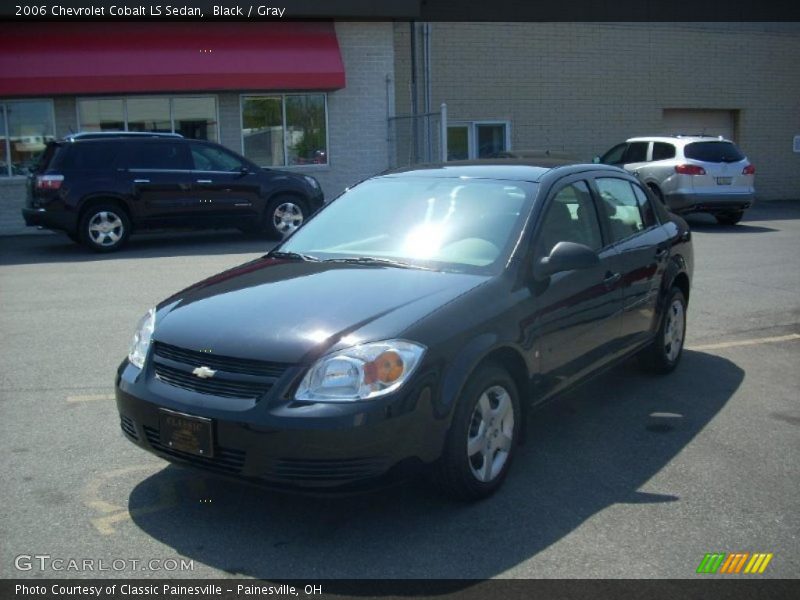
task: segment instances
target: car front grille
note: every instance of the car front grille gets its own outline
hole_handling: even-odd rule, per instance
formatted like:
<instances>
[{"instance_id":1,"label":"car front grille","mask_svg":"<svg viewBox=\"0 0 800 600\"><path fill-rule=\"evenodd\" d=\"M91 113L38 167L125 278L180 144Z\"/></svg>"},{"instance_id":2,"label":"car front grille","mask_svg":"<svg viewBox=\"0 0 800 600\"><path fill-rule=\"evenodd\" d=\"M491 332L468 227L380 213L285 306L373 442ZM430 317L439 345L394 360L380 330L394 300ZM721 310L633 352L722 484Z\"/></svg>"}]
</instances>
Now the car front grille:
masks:
<instances>
[{"instance_id":1,"label":"car front grille","mask_svg":"<svg viewBox=\"0 0 800 600\"><path fill-rule=\"evenodd\" d=\"M193 367L205 366L215 370L220 370L229 373L276 378L280 377L286 369L288 364L236 358L189 350L156 341L154 347L154 356Z\"/></svg>"},{"instance_id":2,"label":"car front grille","mask_svg":"<svg viewBox=\"0 0 800 600\"><path fill-rule=\"evenodd\" d=\"M172 449L162 444L158 430L144 425L143 428L149 445L158 452L187 462L196 466L227 474L241 474L245 459L245 452L228 448L214 447L214 457L203 457Z\"/></svg>"},{"instance_id":3,"label":"car front grille","mask_svg":"<svg viewBox=\"0 0 800 600\"><path fill-rule=\"evenodd\" d=\"M366 479L382 475L388 467L387 461L381 458L374 457L370 458L338 459L309 459L279 458L272 461L262 475L265 479L291 482L296 481L306 481L329 482Z\"/></svg>"},{"instance_id":4,"label":"car front grille","mask_svg":"<svg viewBox=\"0 0 800 600\"><path fill-rule=\"evenodd\" d=\"M156 378L165 384L202 394L228 398L257 399L267 393L287 368L286 364L221 356L189 350L166 344L156 342L153 349L154 367ZM217 372L212 376L204 378L192 373L197 367L205 367Z\"/></svg>"},{"instance_id":5,"label":"car front grille","mask_svg":"<svg viewBox=\"0 0 800 600\"><path fill-rule=\"evenodd\" d=\"M221 378L207 379L202 379L189 372L172 368L162 364L156 363L155 368L156 377L161 381L170 385L198 393L233 398L257 398L271 389L271 384L260 382L255 383L234 381Z\"/></svg>"},{"instance_id":6,"label":"car front grille","mask_svg":"<svg viewBox=\"0 0 800 600\"><path fill-rule=\"evenodd\" d=\"M138 441L139 437L136 430L133 420L126 416L121 415L120 420L120 425L122 430L127 436L133 440Z\"/></svg>"}]
</instances>

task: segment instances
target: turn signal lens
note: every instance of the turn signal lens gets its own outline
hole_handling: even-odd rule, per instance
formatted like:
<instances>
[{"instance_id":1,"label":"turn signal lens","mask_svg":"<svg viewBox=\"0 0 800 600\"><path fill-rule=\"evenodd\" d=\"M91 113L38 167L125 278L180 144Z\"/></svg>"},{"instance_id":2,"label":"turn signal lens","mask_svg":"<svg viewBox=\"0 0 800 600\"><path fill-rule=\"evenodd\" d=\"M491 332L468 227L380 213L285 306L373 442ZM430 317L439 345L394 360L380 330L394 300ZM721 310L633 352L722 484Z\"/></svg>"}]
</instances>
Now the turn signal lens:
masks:
<instances>
[{"instance_id":1,"label":"turn signal lens","mask_svg":"<svg viewBox=\"0 0 800 600\"><path fill-rule=\"evenodd\" d=\"M395 382L402 376L404 369L404 363L402 357L396 352L391 350L381 353L374 361L364 364L364 381L368 384L372 384L376 382L380 382L387 385Z\"/></svg>"}]
</instances>

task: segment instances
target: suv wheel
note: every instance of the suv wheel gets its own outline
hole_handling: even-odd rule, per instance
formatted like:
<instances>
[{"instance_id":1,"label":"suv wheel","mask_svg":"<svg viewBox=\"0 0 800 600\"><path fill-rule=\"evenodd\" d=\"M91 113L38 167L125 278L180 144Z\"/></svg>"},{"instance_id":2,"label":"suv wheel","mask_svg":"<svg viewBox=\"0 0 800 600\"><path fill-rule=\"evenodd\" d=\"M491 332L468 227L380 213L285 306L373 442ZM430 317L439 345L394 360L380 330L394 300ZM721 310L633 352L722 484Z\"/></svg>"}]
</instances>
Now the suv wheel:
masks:
<instances>
[{"instance_id":1,"label":"suv wheel","mask_svg":"<svg viewBox=\"0 0 800 600\"><path fill-rule=\"evenodd\" d=\"M514 381L502 367L490 364L482 367L471 376L456 409L442 455L435 467L433 474L435 484L448 495L459 500L477 500L489 496L500 487L508 471L514 452L521 424L521 415L518 394Z\"/></svg>"},{"instance_id":2,"label":"suv wheel","mask_svg":"<svg viewBox=\"0 0 800 600\"><path fill-rule=\"evenodd\" d=\"M90 208L82 217L80 225L80 231L81 241L88 247L97 252L109 252L117 250L125 243L130 233L131 225L127 214L119 206L112 204L101 204Z\"/></svg>"},{"instance_id":3,"label":"suv wheel","mask_svg":"<svg viewBox=\"0 0 800 600\"><path fill-rule=\"evenodd\" d=\"M744 211L737 211L733 212L716 214L715 217L718 223L724 225L734 225L740 222L744 215Z\"/></svg>"},{"instance_id":4,"label":"suv wheel","mask_svg":"<svg viewBox=\"0 0 800 600\"><path fill-rule=\"evenodd\" d=\"M304 203L298 197L283 195L275 198L269 203L265 211L264 220L264 230L267 235L273 238L281 239L294 232L304 221L308 213Z\"/></svg>"},{"instance_id":5,"label":"suv wheel","mask_svg":"<svg viewBox=\"0 0 800 600\"><path fill-rule=\"evenodd\" d=\"M667 373L675 369L681 357L685 338L686 318L686 301L682 292L679 288L673 287L670 292L665 311L656 338L652 344L642 351L641 358L643 366L654 373Z\"/></svg>"}]
</instances>

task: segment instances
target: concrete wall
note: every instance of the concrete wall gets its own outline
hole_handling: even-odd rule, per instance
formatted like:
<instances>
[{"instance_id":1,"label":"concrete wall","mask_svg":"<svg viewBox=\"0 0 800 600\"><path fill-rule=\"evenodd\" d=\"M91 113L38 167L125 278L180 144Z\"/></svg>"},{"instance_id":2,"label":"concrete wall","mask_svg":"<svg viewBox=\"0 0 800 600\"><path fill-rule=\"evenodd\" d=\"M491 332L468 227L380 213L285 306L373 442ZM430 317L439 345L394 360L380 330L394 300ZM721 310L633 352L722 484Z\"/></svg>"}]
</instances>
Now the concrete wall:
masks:
<instances>
[{"instance_id":1,"label":"concrete wall","mask_svg":"<svg viewBox=\"0 0 800 600\"><path fill-rule=\"evenodd\" d=\"M800 198L800 154L792 153L792 137L800 134L800 28L774 26L752 27L745 24L460 23L435 23L431 24L432 107L447 101L450 120L510 120L512 149L546 149L566 151L587 160L630 136L662 132L663 109L721 109L738 111L737 142L757 167L756 186L760 199ZM398 114L409 113L409 24L395 24L395 64Z\"/></svg>"},{"instance_id":2,"label":"concrete wall","mask_svg":"<svg viewBox=\"0 0 800 600\"><path fill-rule=\"evenodd\" d=\"M291 169L315 176L321 183L327 199L333 198L354 182L388 169L387 130L387 117L394 109L394 44L392 23L337 22L335 26L346 74L346 88L328 93L329 162L328 166L316 166ZM0 234L34 233L37 229L25 227L20 212L24 202L24 178L0 178ZM237 152L241 152L241 122L240 95L249 91L217 93L218 99L220 142ZM54 97L56 135L60 137L78 130L75 97Z\"/></svg>"}]
</instances>

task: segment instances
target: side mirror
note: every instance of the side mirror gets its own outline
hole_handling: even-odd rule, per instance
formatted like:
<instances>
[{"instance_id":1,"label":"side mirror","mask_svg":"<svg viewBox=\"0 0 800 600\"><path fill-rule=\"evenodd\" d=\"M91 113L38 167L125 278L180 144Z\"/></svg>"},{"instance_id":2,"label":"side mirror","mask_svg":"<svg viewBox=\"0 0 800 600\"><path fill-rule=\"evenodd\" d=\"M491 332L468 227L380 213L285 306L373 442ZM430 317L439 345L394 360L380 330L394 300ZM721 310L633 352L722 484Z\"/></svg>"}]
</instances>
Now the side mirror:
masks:
<instances>
[{"instance_id":1,"label":"side mirror","mask_svg":"<svg viewBox=\"0 0 800 600\"><path fill-rule=\"evenodd\" d=\"M250 171L247 166L242 166L240 170L240 174L244 176L250 173Z\"/></svg>"},{"instance_id":2,"label":"side mirror","mask_svg":"<svg viewBox=\"0 0 800 600\"><path fill-rule=\"evenodd\" d=\"M572 270L587 269L599 264L599 258L596 252L585 245L567 241L563 241L556 244L548 256L540 259L535 265L533 271L534 277L538 280L543 280L556 273Z\"/></svg>"},{"instance_id":3,"label":"side mirror","mask_svg":"<svg viewBox=\"0 0 800 600\"><path fill-rule=\"evenodd\" d=\"M594 156L592 160L592 163L595 164L599 164L600 162L600 157L598 156Z\"/></svg>"}]
</instances>

